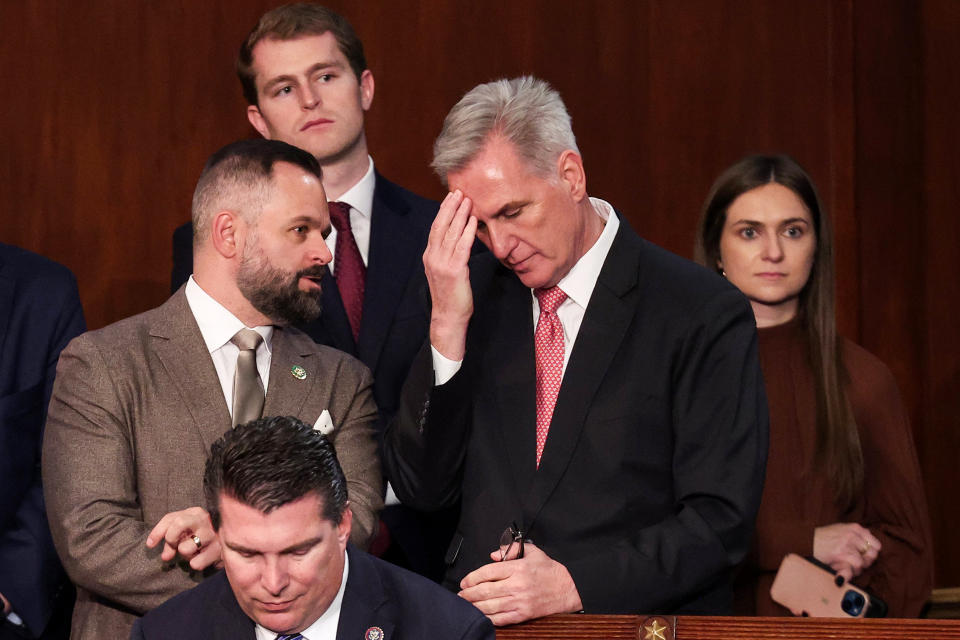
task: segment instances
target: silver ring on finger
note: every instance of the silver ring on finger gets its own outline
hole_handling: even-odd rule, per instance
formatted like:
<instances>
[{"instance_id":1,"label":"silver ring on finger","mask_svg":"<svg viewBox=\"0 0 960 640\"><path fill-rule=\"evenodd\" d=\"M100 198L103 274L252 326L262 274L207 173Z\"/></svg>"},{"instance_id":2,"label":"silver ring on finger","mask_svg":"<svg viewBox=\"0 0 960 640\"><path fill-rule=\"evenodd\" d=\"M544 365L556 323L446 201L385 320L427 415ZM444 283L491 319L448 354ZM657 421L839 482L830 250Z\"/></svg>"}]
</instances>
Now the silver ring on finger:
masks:
<instances>
[{"instance_id":1,"label":"silver ring on finger","mask_svg":"<svg viewBox=\"0 0 960 640\"><path fill-rule=\"evenodd\" d=\"M203 545L201 540L199 536L195 534L194 534L190 537L196 546L198 552L199 551L201 550Z\"/></svg>"}]
</instances>

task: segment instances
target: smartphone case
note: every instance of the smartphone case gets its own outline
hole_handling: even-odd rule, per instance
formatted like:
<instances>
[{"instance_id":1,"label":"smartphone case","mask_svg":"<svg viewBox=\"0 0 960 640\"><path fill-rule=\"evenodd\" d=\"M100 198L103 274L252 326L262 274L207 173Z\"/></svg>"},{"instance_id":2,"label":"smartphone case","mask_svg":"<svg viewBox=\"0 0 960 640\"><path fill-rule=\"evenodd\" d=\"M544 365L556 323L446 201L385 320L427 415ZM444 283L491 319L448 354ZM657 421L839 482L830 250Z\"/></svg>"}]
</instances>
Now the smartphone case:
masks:
<instances>
[{"instance_id":1,"label":"smartphone case","mask_svg":"<svg viewBox=\"0 0 960 640\"><path fill-rule=\"evenodd\" d=\"M885 603L853 584L818 562L791 553L784 557L770 591L772 599L790 610L796 615L815 617L882 617L886 611Z\"/></svg>"}]
</instances>

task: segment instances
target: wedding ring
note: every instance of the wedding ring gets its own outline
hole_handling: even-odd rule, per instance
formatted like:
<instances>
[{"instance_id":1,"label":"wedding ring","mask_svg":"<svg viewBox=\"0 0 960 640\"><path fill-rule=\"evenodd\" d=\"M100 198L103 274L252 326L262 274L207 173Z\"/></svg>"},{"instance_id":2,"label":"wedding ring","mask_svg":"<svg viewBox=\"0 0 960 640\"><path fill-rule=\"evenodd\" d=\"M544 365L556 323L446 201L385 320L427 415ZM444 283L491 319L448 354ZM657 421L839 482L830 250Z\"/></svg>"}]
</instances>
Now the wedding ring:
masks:
<instances>
[{"instance_id":1,"label":"wedding ring","mask_svg":"<svg viewBox=\"0 0 960 640\"><path fill-rule=\"evenodd\" d=\"M199 536L195 534L191 536L192 541L194 542L199 552L202 548L202 542Z\"/></svg>"}]
</instances>

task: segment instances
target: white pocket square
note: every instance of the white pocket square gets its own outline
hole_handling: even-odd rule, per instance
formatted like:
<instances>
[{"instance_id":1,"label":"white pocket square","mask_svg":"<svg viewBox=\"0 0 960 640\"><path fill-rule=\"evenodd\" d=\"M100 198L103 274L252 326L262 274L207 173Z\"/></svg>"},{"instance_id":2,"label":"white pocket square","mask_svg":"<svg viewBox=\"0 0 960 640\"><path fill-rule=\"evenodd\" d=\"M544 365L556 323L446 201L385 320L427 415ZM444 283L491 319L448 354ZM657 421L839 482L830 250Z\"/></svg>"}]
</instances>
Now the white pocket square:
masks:
<instances>
[{"instance_id":1,"label":"white pocket square","mask_svg":"<svg viewBox=\"0 0 960 640\"><path fill-rule=\"evenodd\" d=\"M314 430L318 431L323 435L329 435L335 428L328 410L324 409L313 426Z\"/></svg>"}]
</instances>

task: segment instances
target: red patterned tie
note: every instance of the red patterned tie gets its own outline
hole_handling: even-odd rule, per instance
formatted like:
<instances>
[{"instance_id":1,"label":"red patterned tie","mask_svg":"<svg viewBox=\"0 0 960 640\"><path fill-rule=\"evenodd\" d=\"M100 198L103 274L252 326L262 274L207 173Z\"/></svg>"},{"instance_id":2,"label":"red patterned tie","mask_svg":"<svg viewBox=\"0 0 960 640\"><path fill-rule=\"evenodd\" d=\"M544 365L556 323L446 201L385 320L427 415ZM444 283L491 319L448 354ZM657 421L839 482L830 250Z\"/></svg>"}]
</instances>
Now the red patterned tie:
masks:
<instances>
[{"instance_id":1,"label":"red patterned tie","mask_svg":"<svg viewBox=\"0 0 960 640\"><path fill-rule=\"evenodd\" d=\"M547 289L534 289L539 304L540 312L535 334L536 370L536 406L537 414L536 447L536 462L538 468L541 459L562 379L564 352L564 342L563 327L555 311L568 296L557 286Z\"/></svg>"},{"instance_id":2,"label":"red patterned tie","mask_svg":"<svg viewBox=\"0 0 960 640\"><path fill-rule=\"evenodd\" d=\"M340 294L355 340L357 340L361 323L366 269L350 226L350 205L342 202L328 202L331 221L337 232L335 248L335 260L334 275Z\"/></svg>"}]
</instances>

